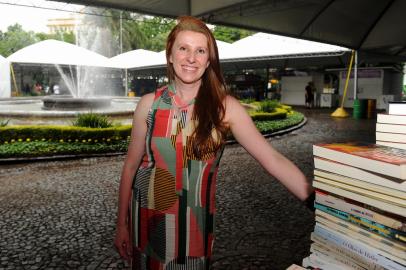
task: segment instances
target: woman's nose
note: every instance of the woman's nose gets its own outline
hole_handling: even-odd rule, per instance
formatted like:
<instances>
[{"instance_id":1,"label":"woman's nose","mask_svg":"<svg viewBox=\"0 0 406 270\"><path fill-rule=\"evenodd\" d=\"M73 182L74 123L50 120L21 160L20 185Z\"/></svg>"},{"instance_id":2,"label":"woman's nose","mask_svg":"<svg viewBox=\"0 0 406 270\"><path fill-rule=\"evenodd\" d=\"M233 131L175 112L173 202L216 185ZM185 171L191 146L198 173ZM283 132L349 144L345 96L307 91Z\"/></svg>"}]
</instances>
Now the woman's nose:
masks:
<instances>
[{"instance_id":1,"label":"woman's nose","mask_svg":"<svg viewBox=\"0 0 406 270\"><path fill-rule=\"evenodd\" d=\"M195 62L195 53L192 51L188 51L187 56L187 60L192 63Z\"/></svg>"}]
</instances>

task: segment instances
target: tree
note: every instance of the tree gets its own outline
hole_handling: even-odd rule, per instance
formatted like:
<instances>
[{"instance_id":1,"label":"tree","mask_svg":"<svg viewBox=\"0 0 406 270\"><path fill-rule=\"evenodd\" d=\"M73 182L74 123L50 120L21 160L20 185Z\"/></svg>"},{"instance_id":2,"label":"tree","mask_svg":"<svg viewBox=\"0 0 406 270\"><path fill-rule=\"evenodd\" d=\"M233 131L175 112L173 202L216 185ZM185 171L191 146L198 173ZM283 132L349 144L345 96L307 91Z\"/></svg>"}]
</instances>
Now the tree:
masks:
<instances>
[{"instance_id":1,"label":"tree","mask_svg":"<svg viewBox=\"0 0 406 270\"><path fill-rule=\"evenodd\" d=\"M149 18L145 18L141 23L140 27L144 33L147 38L148 42L147 41L146 46L144 49L146 49L158 52L164 50L166 46L166 39L169 33L176 23L176 21L172 19L160 17L153 17Z\"/></svg>"},{"instance_id":2,"label":"tree","mask_svg":"<svg viewBox=\"0 0 406 270\"><path fill-rule=\"evenodd\" d=\"M218 40L224 41L225 42L232 43L236 41L246 37L254 34L255 32L243 29L221 26L215 26L213 33L214 37Z\"/></svg>"},{"instance_id":3,"label":"tree","mask_svg":"<svg viewBox=\"0 0 406 270\"><path fill-rule=\"evenodd\" d=\"M139 26L140 15L124 11L112 10L107 10L100 16L90 15L86 15L83 20L83 29L80 31L79 40L80 45L109 57L116 55L120 53L120 14L121 12L122 24L122 46L123 52L140 48L144 48L147 40L144 34L141 30ZM82 44L88 41L92 41L92 44ZM93 13L97 13L96 9Z\"/></svg>"},{"instance_id":4,"label":"tree","mask_svg":"<svg viewBox=\"0 0 406 270\"><path fill-rule=\"evenodd\" d=\"M0 55L6 57L23 48L29 45L36 43L39 40L35 36L34 32L32 31L27 32L23 30L21 24L15 24L8 27L6 32L0 34Z\"/></svg>"},{"instance_id":5,"label":"tree","mask_svg":"<svg viewBox=\"0 0 406 270\"><path fill-rule=\"evenodd\" d=\"M74 32L70 31L59 31L57 32L52 34L42 33L44 32L36 33L35 32L35 36L37 40L41 41L45 40L50 39L58 40L73 44L75 44L75 36Z\"/></svg>"}]
</instances>

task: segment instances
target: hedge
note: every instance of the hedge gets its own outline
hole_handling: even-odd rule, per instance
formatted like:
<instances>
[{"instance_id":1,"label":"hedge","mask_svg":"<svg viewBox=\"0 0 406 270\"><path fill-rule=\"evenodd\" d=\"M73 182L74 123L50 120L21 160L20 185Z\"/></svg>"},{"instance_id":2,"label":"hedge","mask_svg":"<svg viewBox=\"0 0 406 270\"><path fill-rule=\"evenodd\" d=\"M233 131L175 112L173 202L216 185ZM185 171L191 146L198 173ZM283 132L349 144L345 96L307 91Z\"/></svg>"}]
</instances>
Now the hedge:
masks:
<instances>
[{"instance_id":1,"label":"hedge","mask_svg":"<svg viewBox=\"0 0 406 270\"><path fill-rule=\"evenodd\" d=\"M47 141L72 142L100 141L122 140L127 139L130 135L132 126L128 125L106 128L89 128L70 126L37 126L32 125L28 126L10 126L0 127L0 143L7 143L27 141Z\"/></svg>"}]
</instances>

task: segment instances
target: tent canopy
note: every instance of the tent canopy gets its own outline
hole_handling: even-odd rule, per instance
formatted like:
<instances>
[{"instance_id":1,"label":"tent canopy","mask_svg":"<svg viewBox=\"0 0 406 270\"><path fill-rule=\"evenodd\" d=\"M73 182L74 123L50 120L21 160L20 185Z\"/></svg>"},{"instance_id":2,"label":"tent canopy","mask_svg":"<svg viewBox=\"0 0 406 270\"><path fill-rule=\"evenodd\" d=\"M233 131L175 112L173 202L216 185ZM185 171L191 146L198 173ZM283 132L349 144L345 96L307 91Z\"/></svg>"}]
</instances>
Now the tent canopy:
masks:
<instances>
[{"instance_id":1,"label":"tent canopy","mask_svg":"<svg viewBox=\"0 0 406 270\"><path fill-rule=\"evenodd\" d=\"M86 49L69 43L49 39L51 40L45 40L28 46L14 53L7 58L8 61L14 63L41 64L48 64L71 65L83 66L106 67L112 66L108 63L108 58Z\"/></svg>"},{"instance_id":2,"label":"tent canopy","mask_svg":"<svg viewBox=\"0 0 406 270\"><path fill-rule=\"evenodd\" d=\"M141 66L149 65L150 62L159 57L159 53L151 51L142 49L137 49L120 54L109 59L110 65L114 66L118 68L131 68Z\"/></svg>"},{"instance_id":3,"label":"tent canopy","mask_svg":"<svg viewBox=\"0 0 406 270\"><path fill-rule=\"evenodd\" d=\"M283 0L208 0L204 1L196 0L164 0L156 1L134 0L71 0L69 3L122 9L141 13L171 17L176 17L180 15L190 15L199 17L209 23L243 28L337 45L353 49L396 56L405 61L406 57L406 25L404 21L404 13L406 9L406 0L381 0L377 1L363 0ZM62 2L67 0L56 0Z\"/></svg>"}]
</instances>

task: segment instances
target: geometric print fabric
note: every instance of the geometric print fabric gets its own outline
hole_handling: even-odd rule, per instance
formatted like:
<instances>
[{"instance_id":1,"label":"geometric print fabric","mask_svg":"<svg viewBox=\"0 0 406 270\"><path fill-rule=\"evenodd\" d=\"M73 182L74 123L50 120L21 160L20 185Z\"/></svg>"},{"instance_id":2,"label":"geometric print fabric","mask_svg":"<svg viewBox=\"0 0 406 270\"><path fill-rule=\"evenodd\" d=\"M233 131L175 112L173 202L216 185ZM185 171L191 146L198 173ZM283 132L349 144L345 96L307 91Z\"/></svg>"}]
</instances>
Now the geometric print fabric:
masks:
<instances>
[{"instance_id":1,"label":"geometric print fabric","mask_svg":"<svg viewBox=\"0 0 406 270\"><path fill-rule=\"evenodd\" d=\"M192 117L194 101L183 105L172 85L156 90L155 98L147 119L146 153L140 166L134 178L132 194L130 205L130 231L133 249L132 269L159 270L173 270L177 269L198 270L209 269L210 258L214 239L215 189L217 171L223 148L215 153L208 152L201 160L196 159L191 148L193 144L192 136L196 122Z\"/></svg>"}]
</instances>

